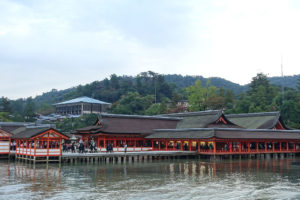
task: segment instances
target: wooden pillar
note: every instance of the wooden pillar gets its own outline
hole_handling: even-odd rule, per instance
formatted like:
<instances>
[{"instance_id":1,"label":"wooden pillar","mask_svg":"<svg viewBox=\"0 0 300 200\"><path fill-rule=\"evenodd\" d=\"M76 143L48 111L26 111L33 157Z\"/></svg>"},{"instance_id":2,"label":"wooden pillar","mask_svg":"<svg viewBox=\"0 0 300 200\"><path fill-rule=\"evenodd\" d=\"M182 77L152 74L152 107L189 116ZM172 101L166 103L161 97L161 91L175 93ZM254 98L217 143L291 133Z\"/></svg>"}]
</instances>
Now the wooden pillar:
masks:
<instances>
[{"instance_id":1,"label":"wooden pillar","mask_svg":"<svg viewBox=\"0 0 300 200\"><path fill-rule=\"evenodd\" d=\"M241 146L242 148L242 143L243 142L239 141L239 153L243 152L242 151Z\"/></svg>"},{"instance_id":2,"label":"wooden pillar","mask_svg":"<svg viewBox=\"0 0 300 200\"><path fill-rule=\"evenodd\" d=\"M167 152L168 148L168 141L167 140L163 141L165 142L165 149Z\"/></svg>"},{"instance_id":3,"label":"wooden pillar","mask_svg":"<svg viewBox=\"0 0 300 200\"><path fill-rule=\"evenodd\" d=\"M158 148L159 152L161 149L160 139L159 141L158 139Z\"/></svg>"},{"instance_id":4,"label":"wooden pillar","mask_svg":"<svg viewBox=\"0 0 300 200\"><path fill-rule=\"evenodd\" d=\"M250 142L247 142L248 153L249 151L250 153Z\"/></svg>"},{"instance_id":5,"label":"wooden pillar","mask_svg":"<svg viewBox=\"0 0 300 200\"><path fill-rule=\"evenodd\" d=\"M10 155L11 143L11 138L9 138L9 152L8 152Z\"/></svg>"},{"instance_id":6,"label":"wooden pillar","mask_svg":"<svg viewBox=\"0 0 300 200\"><path fill-rule=\"evenodd\" d=\"M256 142L256 152L258 152L258 142Z\"/></svg>"},{"instance_id":7,"label":"wooden pillar","mask_svg":"<svg viewBox=\"0 0 300 200\"><path fill-rule=\"evenodd\" d=\"M173 151L175 151L175 143L176 143L174 139L173 144Z\"/></svg>"},{"instance_id":8,"label":"wooden pillar","mask_svg":"<svg viewBox=\"0 0 300 200\"><path fill-rule=\"evenodd\" d=\"M135 151L136 145L136 139L134 139L134 146L133 150Z\"/></svg>"},{"instance_id":9,"label":"wooden pillar","mask_svg":"<svg viewBox=\"0 0 300 200\"><path fill-rule=\"evenodd\" d=\"M289 151L289 142L286 142L286 150Z\"/></svg>"},{"instance_id":10,"label":"wooden pillar","mask_svg":"<svg viewBox=\"0 0 300 200\"><path fill-rule=\"evenodd\" d=\"M296 150L296 142L293 143L293 149L295 153Z\"/></svg>"},{"instance_id":11,"label":"wooden pillar","mask_svg":"<svg viewBox=\"0 0 300 200\"><path fill-rule=\"evenodd\" d=\"M30 145L29 149L30 153L30 157L32 155L31 151L32 147L32 141L30 141Z\"/></svg>"},{"instance_id":12,"label":"wooden pillar","mask_svg":"<svg viewBox=\"0 0 300 200\"><path fill-rule=\"evenodd\" d=\"M36 139L34 139L34 156L36 156L36 145L37 147Z\"/></svg>"},{"instance_id":13,"label":"wooden pillar","mask_svg":"<svg viewBox=\"0 0 300 200\"><path fill-rule=\"evenodd\" d=\"M117 147L117 138L113 138L114 147Z\"/></svg>"},{"instance_id":14,"label":"wooden pillar","mask_svg":"<svg viewBox=\"0 0 300 200\"><path fill-rule=\"evenodd\" d=\"M155 141L151 140L152 147L152 151L154 148L154 142Z\"/></svg>"},{"instance_id":15,"label":"wooden pillar","mask_svg":"<svg viewBox=\"0 0 300 200\"><path fill-rule=\"evenodd\" d=\"M268 143L264 142L265 149L265 153L267 150L267 144Z\"/></svg>"},{"instance_id":16,"label":"wooden pillar","mask_svg":"<svg viewBox=\"0 0 300 200\"><path fill-rule=\"evenodd\" d=\"M60 141L59 145L60 144L59 148L60 156L62 155L61 147L62 145L62 139L61 137L59 143Z\"/></svg>"},{"instance_id":17,"label":"wooden pillar","mask_svg":"<svg viewBox=\"0 0 300 200\"><path fill-rule=\"evenodd\" d=\"M276 143L272 142L272 151L275 152L275 144Z\"/></svg>"},{"instance_id":18,"label":"wooden pillar","mask_svg":"<svg viewBox=\"0 0 300 200\"><path fill-rule=\"evenodd\" d=\"M198 152L200 152L200 148L201 142L200 140L197 141L198 147Z\"/></svg>"},{"instance_id":19,"label":"wooden pillar","mask_svg":"<svg viewBox=\"0 0 300 200\"><path fill-rule=\"evenodd\" d=\"M103 140L104 142L104 148L106 148L106 140L105 136Z\"/></svg>"},{"instance_id":20,"label":"wooden pillar","mask_svg":"<svg viewBox=\"0 0 300 200\"><path fill-rule=\"evenodd\" d=\"M213 141L213 151L215 155L216 153L216 141Z\"/></svg>"},{"instance_id":21,"label":"wooden pillar","mask_svg":"<svg viewBox=\"0 0 300 200\"><path fill-rule=\"evenodd\" d=\"M47 143L47 157L49 154L49 141L50 143L49 139L49 135L48 134Z\"/></svg>"},{"instance_id":22,"label":"wooden pillar","mask_svg":"<svg viewBox=\"0 0 300 200\"><path fill-rule=\"evenodd\" d=\"M145 142L146 141L142 140L141 151L143 151L143 146Z\"/></svg>"},{"instance_id":23,"label":"wooden pillar","mask_svg":"<svg viewBox=\"0 0 300 200\"><path fill-rule=\"evenodd\" d=\"M191 140L188 140L189 146L189 151L191 151L192 144Z\"/></svg>"},{"instance_id":24,"label":"wooden pillar","mask_svg":"<svg viewBox=\"0 0 300 200\"><path fill-rule=\"evenodd\" d=\"M180 144L180 150L183 151L183 141L181 139Z\"/></svg>"},{"instance_id":25,"label":"wooden pillar","mask_svg":"<svg viewBox=\"0 0 300 200\"><path fill-rule=\"evenodd\" d=\"M229 142L229 145L230 153L232 153L232 142Z\"/></svg>"},{"instance_id":26,"label":"wooden pillar","mask_svg":"<svg viewBox=\"0 0 300 200\"><path fill-rule=\"evenodd\" d=\"M282 150L282 143L280 142L279 141L280 149L279 149L281 153Z\"/></svg>"}]
</instances>

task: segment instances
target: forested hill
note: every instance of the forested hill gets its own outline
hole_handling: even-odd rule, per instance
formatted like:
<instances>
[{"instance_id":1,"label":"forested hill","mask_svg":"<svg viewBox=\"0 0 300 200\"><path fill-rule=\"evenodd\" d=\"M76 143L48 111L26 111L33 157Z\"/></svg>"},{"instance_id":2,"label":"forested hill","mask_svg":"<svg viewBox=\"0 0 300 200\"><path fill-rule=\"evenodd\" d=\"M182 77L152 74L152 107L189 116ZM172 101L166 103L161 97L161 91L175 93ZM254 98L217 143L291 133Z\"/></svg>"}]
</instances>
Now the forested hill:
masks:
<instances>
[{"instance_id":1,"label":"forested hill","mask_svg":"<svg viewBox=\"0 0 300 200\"><path fill-rule=\"evenodd\" d=\"M224 109L228 113L266 112L280 110L287 123L293 127L300 128L300 76L273 77L269 78L263 74L257 74L248 85L242 86L224 79L214 77L209 79L199 76L163 75L149 71L143 72L134 77L130 76L118 76L114 74L104 80L91 82L90 84L82 85L59 91L55 89L33 98L13 100L3 97L0 100L0 121L34 121L37 114L47 115L54 112L54 108L52 104L82 96L86 96L108 102L113 104L111 110L112 113L125 114L152 115L186 111L183 105L177 103L183 100L188 100L189 104L188 111L195 111L211 109ZM283 94L280 87L281 83L285 87Z\"/></svg>"},{"instance_id":2,"label":"forested hill","mask_svg":"<svg viewBox=\"0 0 300 200\"><path fill-rule=\"evenodd\" d=\"M299 75L296 75L292 76L276 77L270 77L268 78L271 84L278 85L283 85L284 87L293 88L297 88L297 82Z\"/></svg>"},{"instance_id":3,"label":"forested hill","mask_svg":"<svg viewBox=\"0 0 300 200\"><path fill-rule=\"evenodd\" d=\"M175 84L178 88L185 88L190 86L194 84L196 80L200 79L202 83L206 83L207 80L210 80L212 85L221 88L232 90L236 95L246 91L248 88L249 84L245 85L240 85L236 83L234 83L225 79L217 77L204 78L203 76L185 76L173 74L174 75L164 75L166 82ZM284 87L293 88L295 89L297 86L297 80L299 76L300 75L293 75L295 76L274 77L268 77L270 84L278 85L279 86L283 85Z\"/></svg>"},{"instance_id":4,"label":"forested hill","mask_svg":"<svg viewBox=\"0 0 300 200\"><path fill-rule=\"evenodd\" d=\"M59 90L53 89L52 91L46 92L41 95L37 96L34 100L37 104L44 103L52 104L75 97L82 95L100 99L104 101L111 102L113 103L121 94L116 94L116 91L111 91L111 94L108 94L108 92L104 92L104 94L99 96L99 92L97 95L97 90L101 89L106 84L108 84L108 79L105 79L101 81L95 81L90 84L75 87L63 90ZM218 88L223 88L227 90L231 90L236 95L246 91L248 89L248 85L240 85L219 77L204 78L203 76L185 76L174 74L169 74L167 75L162 75L167 83L175 85L177 89L184 88L188 87L195 84L195 81L199 79L203 85L209 80L211 81L211 85L215 86ZM297 81L298 75L293 76L275 77L268 77L271 84L278 85L290 88L297 88ZM137 77L125 76L119 76L111 75L111 79L113 83L115 78L121 83L120 87L124 89L121 91L121 93L133 86L136 81Z\"/></svg>"},{"instance_id":5,"label":"forested hill","mask_svg":"<svg viewBox=\"0 0 300 200\"><path fill-rule=\"evenodd\" d=\"M247 88L247 86L243 86L232 82L222 78L216 77L205 78L202 76L185 76L173 74L174 75L168 74L170 75L164 75L166 82L174 84L178 87L176 88L185 88L195 84L196 79L197 80L200 80L202 84L204 84L209 80L211 81L211 85L212 85L218 88L222 88L226 89L231 90L236 94L238 94L245 91Z\"/></svg>"}]
</instances>

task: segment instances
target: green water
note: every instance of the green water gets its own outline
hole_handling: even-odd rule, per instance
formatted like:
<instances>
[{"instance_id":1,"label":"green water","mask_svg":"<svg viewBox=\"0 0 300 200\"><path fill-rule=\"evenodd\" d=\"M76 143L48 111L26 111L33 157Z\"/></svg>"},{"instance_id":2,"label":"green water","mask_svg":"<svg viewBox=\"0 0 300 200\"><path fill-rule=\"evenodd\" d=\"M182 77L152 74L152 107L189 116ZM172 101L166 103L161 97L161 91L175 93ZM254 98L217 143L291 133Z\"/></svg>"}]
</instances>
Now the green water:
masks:
<instances>
[{"instance_id":1,"label":"green water","mask_svg":"<svg viewBox=\"0 0 300 200\"><path fill-rule=\"evenodd\" d=\"M0 199L86 199L90 200L99 199L132 199L136 200L169 199L184 199L188 200L195 199L300 199L300 165L294 162L300 162L299 158L293 159L249 160L241 160L212 162L203 160L172 160L118 164L92 164L80 163L75 165L67 164L60 165L56 164L45 165L41 164L32 165L19 162L14 162L0 161Z\"/></svg>"}]
</instances>

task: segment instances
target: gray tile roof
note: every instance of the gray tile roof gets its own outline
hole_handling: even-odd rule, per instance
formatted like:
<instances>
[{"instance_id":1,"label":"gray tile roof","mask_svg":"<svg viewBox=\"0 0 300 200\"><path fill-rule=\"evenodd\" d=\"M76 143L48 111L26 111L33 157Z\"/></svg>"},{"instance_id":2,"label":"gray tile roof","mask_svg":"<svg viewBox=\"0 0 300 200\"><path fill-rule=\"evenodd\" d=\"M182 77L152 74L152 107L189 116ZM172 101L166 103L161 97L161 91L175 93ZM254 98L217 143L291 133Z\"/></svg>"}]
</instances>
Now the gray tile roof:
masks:
<instances>
[{"instance_id":1,"label":"gray tile roof","mask_svg":"<svg viewBox=\"0 0 300 200\"><path fill-rule=\"evenodd\" d=\"M100 125L89 126L84 128L77 129L76 132L78 134L82 133L83 134L87 132L92 133L102 133L123 134L139 134L146 135L152 133L154 129L171 129L175 128L178 122L181 118L172 117L152 116L128 115L110 114L99 114Z\"/></svg>"},{"instance_id":2,"label":"gray tile roof","mask_svg":"<svg viewBox=\"0 0 300 200\"><path fill-rule=\"evenodd\" d=\"M30 138L35 136L44 132L52 129L67 137L69 137L68 136L52 128L46 127L22 127L18 129L17 129L12 132L13 136L13 138L24 139Z\"/></svg>"},{"instance_id":3,"label":"gray tile roof","mask_svg":"<svg viewBox=\"0 0 300 200\"><path fill-rule=\"evenodd\" d=\"M101 104L111 104L109 103L95 99L94 99L87 97L83 96L85 97L80 97L66 101L54 104L55 105L63 105L68 104L83 103Z\"/></svg>"},{"instance_id":4,"label":"gray tile roof","mask_svg":"<svg viewBox=\"0 0 300 200\"><path fill-rule=\"evenodd\" d=\"M262 129L258 130L256 129L250 129L228 128L196 128L192 129L181 129L157 130L152 134L145 138L152 139L209 139L214 137L221 139L293 139L300 140L300 130L276 130Z\"/></svg>"},{"instance_id":5,"label":"gray tile roof","mask_svg":"<svg viewBox=\"0 0 300 200\"><path fill-rule=\"evenodd\" d=\"M238 125L245 128L250 129L271 129L275 127L279 120L285 129L289 129L284 123L282 119L281 120L280 112L262 112L260 113L251 113L235 114L231 114L225 115L229 120Z\"/></svg>"},{"instance_id":6,"label":"gray tile roof","mask_svg":"<svg viewBox=\"0 0 300 200\"><path fill-rule=\"evenodd\" d=\"M219 127L227 127L232 128L232 127L236 128L240 126L237 126L229 120L224 115L222 110L209 110L209 111L189 112L179 113L175 113L163 115L160 116L179 117L183 118L182 119L177 125L177 129L192 128L198 128ZM216 121L222 117L229 123L225 125L223 124L216 124Z\"/></svg>"}]
</instances>

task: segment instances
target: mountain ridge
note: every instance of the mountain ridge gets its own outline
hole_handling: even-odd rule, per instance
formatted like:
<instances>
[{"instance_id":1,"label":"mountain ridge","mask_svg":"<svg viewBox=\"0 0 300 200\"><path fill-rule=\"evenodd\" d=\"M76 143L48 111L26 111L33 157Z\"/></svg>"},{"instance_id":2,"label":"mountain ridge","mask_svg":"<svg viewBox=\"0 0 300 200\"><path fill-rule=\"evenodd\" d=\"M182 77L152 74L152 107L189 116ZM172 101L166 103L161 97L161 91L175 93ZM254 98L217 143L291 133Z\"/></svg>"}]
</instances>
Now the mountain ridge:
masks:
<instances>
[{"instance_id":1,"label":"mountain ridge","mask_svg":"<svg viewBox=\"0 0 300 200\"><path fill-rule=\"evenodd\" d=\"M220 77L212 77L206 78L200 75L194 75L196 76L188 75L184 76L179 74L161 74L164 78L167 83L175 85L177 89L185 88L194 84L197 79L201 79L202 85L205 85L206 81L210 80L212 85L216 87L225 89L232 90L235 95L237 95L247 90L250 84L242 85L238 84L225 79ZM100 81L94 81L88 84L76 86L61 90L52 89L51 91L38 95L33 99L36 101L42 101L50 104L60 102L58 101L68 100L68 96L72 96L73 95L67 95L77 90L78 87L91 87L92 85L99 84L107 80L107 78ZM295 75L291 76L277 77L279 76L271 77L267 77L270 83L275 85L287 87L296 89L297 85L297 80L300 75ZM137 76L128 76L125 75L121 76L117 76L121 79L126 80L124 79L130 80L134 82L136 81ZM95 98L95 95L91 94L83 94L90 97Z\"/></svg>"}]
</instances>

